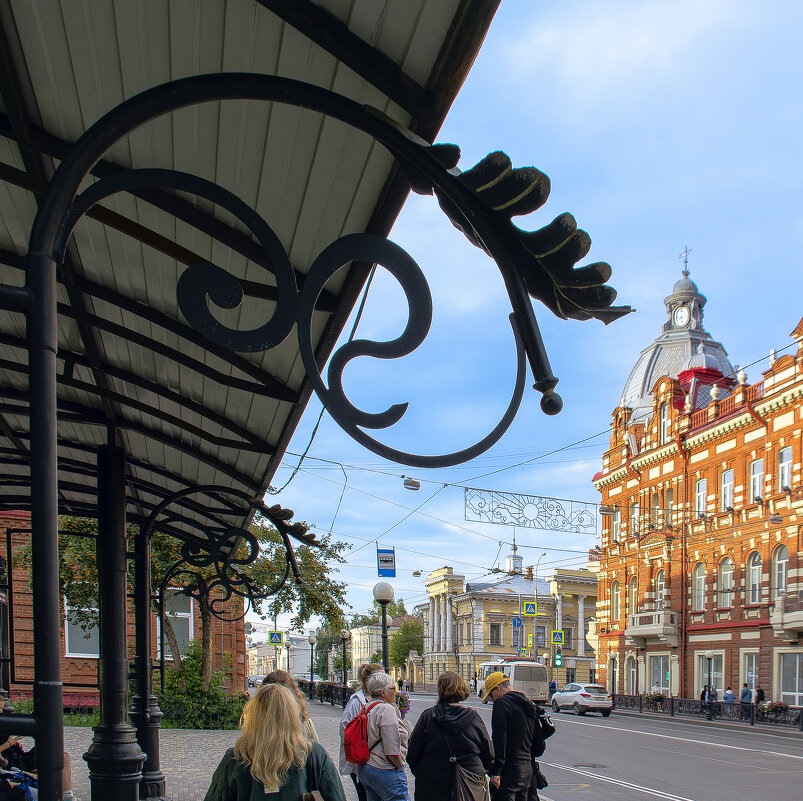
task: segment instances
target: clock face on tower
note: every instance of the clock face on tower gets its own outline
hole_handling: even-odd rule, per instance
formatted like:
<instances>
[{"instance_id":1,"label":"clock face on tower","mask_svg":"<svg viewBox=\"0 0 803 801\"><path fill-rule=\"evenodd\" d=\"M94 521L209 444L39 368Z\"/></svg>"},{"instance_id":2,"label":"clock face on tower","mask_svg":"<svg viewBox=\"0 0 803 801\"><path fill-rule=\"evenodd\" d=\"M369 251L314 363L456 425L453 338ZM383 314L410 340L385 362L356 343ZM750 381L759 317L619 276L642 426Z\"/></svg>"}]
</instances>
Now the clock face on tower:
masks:
<instances>
[{"instance_id":1,"label":"clock face on tower","mask_svg":"<svg viewBox=\"0 0 803 801\"><path fill-rule=\"evenodd\" d=\"M685 326L689 322L690 314L687 306L680 306L673 312L673 320L675 325L679 327Z\"/></svg>"}]
</instances>

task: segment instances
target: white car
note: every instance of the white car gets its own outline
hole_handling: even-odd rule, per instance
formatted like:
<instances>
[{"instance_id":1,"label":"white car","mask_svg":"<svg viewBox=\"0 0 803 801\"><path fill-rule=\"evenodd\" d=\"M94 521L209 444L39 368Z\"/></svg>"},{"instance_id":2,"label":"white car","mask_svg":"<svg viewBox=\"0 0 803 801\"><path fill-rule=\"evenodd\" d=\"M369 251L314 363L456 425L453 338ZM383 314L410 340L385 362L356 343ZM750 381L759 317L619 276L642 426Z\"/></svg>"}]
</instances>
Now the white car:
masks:
<instances>
[{"instance_id":1,"label":"white car","mask_svg":"<svg viewBox=\"0 0 803 801\"><path fill-rule=\"evenodd\" d=\"M612 697L604 686L596 684L585 684L571 683L566 685L560 690L554 693L552 700L552 708L555 713L559 713L563 709L571 708L578 716L590 711L599 712L606 718L611 714L612 706Z\"/></svg>"}]
</instances>

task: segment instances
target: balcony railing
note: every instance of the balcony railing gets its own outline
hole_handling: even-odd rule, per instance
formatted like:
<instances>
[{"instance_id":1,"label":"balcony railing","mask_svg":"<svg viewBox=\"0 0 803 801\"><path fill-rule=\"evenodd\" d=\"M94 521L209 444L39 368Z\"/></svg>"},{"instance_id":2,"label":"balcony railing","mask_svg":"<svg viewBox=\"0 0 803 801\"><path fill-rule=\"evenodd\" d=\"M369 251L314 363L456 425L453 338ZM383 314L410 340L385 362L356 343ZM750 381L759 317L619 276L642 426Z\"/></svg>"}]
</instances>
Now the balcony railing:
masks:
<instances>
[{"instance_id":1,"label":"balcony railing","mask_svg":"<svg viewBox=\"0 0 803 801\"><path fill-rule=\"evenodd\" d=\"M669 610L656 610L628 615L628 628L636 628L658 626L677 626L677 613Z\"/></svg>"},{"instance_id":2,"label":"balcony railing","mask_svg":"<svg viewBox=\"0 0 803 801\"><path fill-rule=\"evenodd\" d=\"M764 397L764 382L759 382L751 386L745 388L741 405L754 402ZM717 417L721 417L729 414L735 411L738 407L736 402L737 396L733 394L720 401L717 405ZM705 425L710 422L708 406L693 413L691 417L691 430Z\"/></svg>"}]
</instances>

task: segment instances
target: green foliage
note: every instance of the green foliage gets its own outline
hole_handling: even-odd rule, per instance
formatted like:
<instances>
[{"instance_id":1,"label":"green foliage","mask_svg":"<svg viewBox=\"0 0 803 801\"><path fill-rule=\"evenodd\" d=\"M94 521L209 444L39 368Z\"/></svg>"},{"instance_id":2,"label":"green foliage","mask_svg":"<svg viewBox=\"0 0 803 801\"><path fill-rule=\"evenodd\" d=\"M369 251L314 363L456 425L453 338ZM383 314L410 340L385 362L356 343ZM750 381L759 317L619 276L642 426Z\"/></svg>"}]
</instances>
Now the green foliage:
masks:
<instances>
[{"instance_id":1,"label":"green foliage","mask_svg":"<svg viewBox=\"0 0 803 801\"><path fill-rule=\"evenodd\" d=\"M245 701L243 697L228 698L223 682L225 669L214 672L207 688L204 680L202 646L197 640L191 640L186 648L181 664L167 667L164 694L159 694L159 705L165 715L165 723L169 727L179 725L183 728L204 729L215 728L236 730Z\"/></svg>"},{"instance_id":2,"label":"green foliage","mask_svg":"<svg viewBox=\"0 0 803 801\"><path fill-rule=\"evenodd\" d=\"M419 655L423 653L423 622L416 619L404 621L396 632L391 636L388 646L388 655L390 664L397 667L405 667L410 651L415 650Z\"/></svg>"},{"instance_id":3,"label":"green foliage","mask_svg":"<svg viewBox=\"0 0 803 801\"><path fill-rule=\"evenodd\" d=\"M371 625L379 625L381 621L381 606L378 601L374 600L373 605L373 611L371 614L357 615L352 616L351 628L358 628ZM404 616L408 614L403 599L399 597L399 600L391 602L387 605L387 614L389 619Z\"/></svg>"}]
</instances>

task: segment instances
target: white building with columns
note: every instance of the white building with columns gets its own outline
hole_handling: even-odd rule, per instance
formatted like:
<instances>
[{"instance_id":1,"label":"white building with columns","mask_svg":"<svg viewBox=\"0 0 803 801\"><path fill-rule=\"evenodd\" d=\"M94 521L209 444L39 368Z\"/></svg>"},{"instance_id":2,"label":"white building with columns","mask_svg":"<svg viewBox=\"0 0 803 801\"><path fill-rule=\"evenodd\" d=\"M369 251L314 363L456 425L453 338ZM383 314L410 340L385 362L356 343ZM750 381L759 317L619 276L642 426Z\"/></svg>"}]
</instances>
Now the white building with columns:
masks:
<instances>
[{"instance_id":1,"label":"white building with columns","mask_svg":"<svg viewBox=\"0 0 803 801\"><path fill-rule=\"evenodd\" d=\"M558 682L595 680L595 652L585 637L595 616L597 576L588 570L555 570L542 577L534 575L533 567L523 568L522 559L514 549L506 558L505 570L468 583L448 566L433 571L424 582L429 595L429 603L425 611L423 670L425 685L432 687L443 670L455 670L468 680L475 674L480 663L518 654L524 649L527 656L549 664L552 677ZM555 649L551 644L553 631L564 631L564 643L562 647L563 665L559 668L553 667ZM537 601L537 615L523 615L527 601Z\"/></svg>"}]
</instances>

